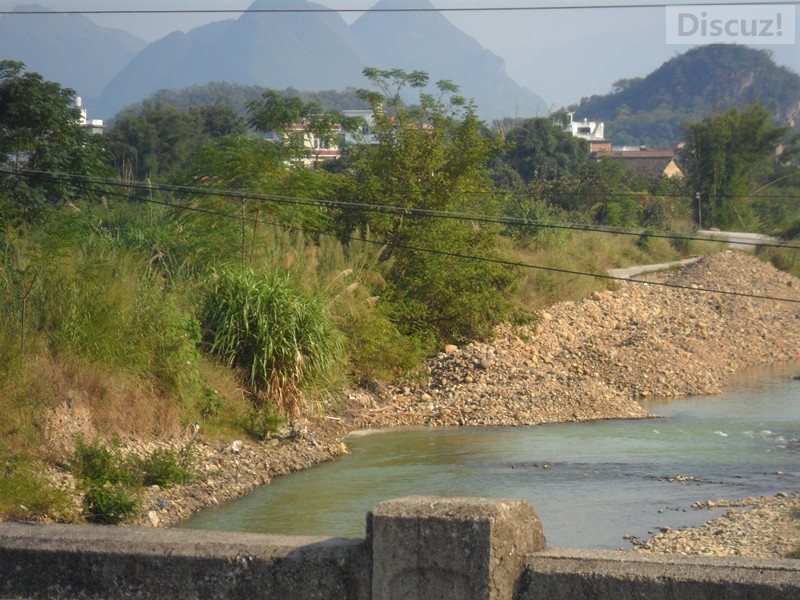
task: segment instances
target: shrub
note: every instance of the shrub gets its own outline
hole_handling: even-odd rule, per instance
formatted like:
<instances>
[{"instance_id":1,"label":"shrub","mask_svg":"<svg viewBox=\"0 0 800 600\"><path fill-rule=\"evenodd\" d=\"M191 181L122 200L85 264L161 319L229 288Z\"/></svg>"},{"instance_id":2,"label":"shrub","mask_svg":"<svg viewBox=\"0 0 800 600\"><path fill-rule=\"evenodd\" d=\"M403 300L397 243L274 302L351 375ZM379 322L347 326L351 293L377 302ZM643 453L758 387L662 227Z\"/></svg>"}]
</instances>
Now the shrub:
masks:
<instances>
[{"instance_id":1,"label":"shrub","mask_svg":"<svg viewBox=\"0 0 800 600\"><path fill-rule=\"evenodd\" d=\"M82 436L77 436L74 453L68 464L69 471L76 477L88 482L111 483L129 482L130 474L126 468L124 459L118 448L111 450L99 440L87 443Z\"/></svg>"},{"instance_id":2,"label":"shrub","mask_svg":"<svg viewBox=\"0 0 800 600\"><path fill-rule=\"evenodd\" d=\"M143 458L134 458L132 462L132 471L141 473L142 484L146 486L158 485L164 487L175 484L183 484L192 480L196 475L191 465L194 454L194 448L192 444L188 444L178 451L172 448L157 448Z\"/></svg>"},{"instance_id":3,"label":"shrub","mask_svg":"<svg viewBox=\"0 0 800 600\"><path fill-rule=\"evenodd\" d=\"M341 361L343 344L341 335L335 327L321 298L303 294L293 289L287 276L276 271L261 273L248 269L224 269L215 273L203 305L204 340L210 350L230 366L241 368L245 371L248 383L256 394L272 399L280 412L292 418L301 412L304 396L301 388L324 379Z\"/></svg>"},{"instance_id":4,"label":"shrub","mask_svg":"<svg viewBox=\"0 0 800 600\"><path fill-rule=\"evenodd\" d=\"M86 491L84 499L84 508L91 521L107 524L116 524L122 521L139 510L139 503L124 485L108 483L103 484L93 483Z\"/></svg>"}]
</instances>

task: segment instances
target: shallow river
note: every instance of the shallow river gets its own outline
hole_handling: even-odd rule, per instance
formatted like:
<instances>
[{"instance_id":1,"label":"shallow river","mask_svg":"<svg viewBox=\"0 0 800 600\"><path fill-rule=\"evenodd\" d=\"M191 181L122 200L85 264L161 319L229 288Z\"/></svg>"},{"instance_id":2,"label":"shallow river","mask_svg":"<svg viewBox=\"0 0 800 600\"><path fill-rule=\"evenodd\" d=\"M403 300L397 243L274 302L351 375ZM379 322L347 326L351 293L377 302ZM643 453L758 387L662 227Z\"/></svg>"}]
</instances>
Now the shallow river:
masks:
<instances>
[{"instance_id":1,"label":"shallow river","mask_svg":"<svg viewBox=\"0 0 800 600\"><path fill-rule=\"evenodd\" d=\"M722 395L650 401L644 407L663 418L638 421L615 421L487 429L420 429L351 435L347 440L351 455L278 480L233 503L201 512L180 527L283 534L364 537L365 513L382 500L412 495L483 496L524 499L536 506L549 546L610 549L630 547L623 535L646 537L662 525L677 528L698 524L722 514L724 510L693 509L692 502L770 494L800 490L800 382L791 379L800 373L800 363L796 363L751 371L739 375ZM668 481L678 476L695 478L686 482Z\"/></svg>"}]
</instances>

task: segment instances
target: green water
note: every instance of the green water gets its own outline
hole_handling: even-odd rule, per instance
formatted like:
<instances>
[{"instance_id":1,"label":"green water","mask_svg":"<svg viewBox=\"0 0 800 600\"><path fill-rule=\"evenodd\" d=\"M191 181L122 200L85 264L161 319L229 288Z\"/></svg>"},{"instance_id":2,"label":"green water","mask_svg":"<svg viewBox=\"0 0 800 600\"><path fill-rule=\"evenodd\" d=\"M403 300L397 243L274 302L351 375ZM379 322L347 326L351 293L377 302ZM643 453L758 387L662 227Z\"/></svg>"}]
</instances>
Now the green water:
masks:
<instances>
[{"instance_id":1,"label":"green water","mask_svg":"<svg viewBox=\"0 0 800 600\"><path fill-rule=\"evenodd\" d=\"M644 537L662 525L674 528L695 525L719 515L722 511L692 509L694 501L800 491L800 382L790 378L800 373L798 363L749 372L738 377L722 395L648 402L645 408L663 418L639 421L613 421L514 428L476 429L420 429L352 435L347 441L351 455L272 482L238 501L199 513L181 527L282 534L363 537L366 512L382 500L412 495L483 496L527 499L539 512L550 547L616 548L629 546L622 535ZM696 479L684 484L667 480L679 475Z\"/></svg>"}]
</instances>

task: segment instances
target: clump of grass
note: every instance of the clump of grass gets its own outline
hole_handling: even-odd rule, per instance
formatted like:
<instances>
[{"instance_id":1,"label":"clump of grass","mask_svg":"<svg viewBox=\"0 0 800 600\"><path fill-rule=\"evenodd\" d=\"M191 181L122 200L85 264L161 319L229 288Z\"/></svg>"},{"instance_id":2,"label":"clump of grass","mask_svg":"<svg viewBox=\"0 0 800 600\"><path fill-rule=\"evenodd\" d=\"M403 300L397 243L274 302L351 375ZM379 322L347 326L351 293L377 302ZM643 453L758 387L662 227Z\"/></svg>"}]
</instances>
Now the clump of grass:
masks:
<instances>
[{"instance_id":1,"label":"clump of grass","mask_svg":"<svg viewBox=\"0 0 800 600\"><path fill-rule=\"evenodd\" d=\"M69 493L56 487L41 474L42 465L25 458L5 456L0 452L0 516L12 519L40 519L71 522L77 520L78 513Z\"/></svg>"},{"instance_id":2,"label":"clump of grass","mask_svg":"<svg viewBox=\"0 0 800 600\"><path fill-rule=\"evenodd\" d=\"M90 485L85 492L84 501L84 507L87 519L97 523L110 524L117 524L139 511L139 502L133 496L130 490L121 484L106 483L102 484Z\"/></svg>"},{"instance_id":3,"label":"clump of grass","mask_svg":"<svg viewBox=\"0 0 800 600\"><path fill-rule=\"evenodd\" d=\"M210 351L230 366L240 368L245 372L248 385L257 396L272 401L279 413L291 418L303 413L305 397L303 392L315 383L322 381L333 372L342 359L342 336L335 327L322 298L301 293L293 288L287 275L275 271L259 273L249 269L223 269L214 273L203 307L204 339Z\"/></svg>"}]
</instances>

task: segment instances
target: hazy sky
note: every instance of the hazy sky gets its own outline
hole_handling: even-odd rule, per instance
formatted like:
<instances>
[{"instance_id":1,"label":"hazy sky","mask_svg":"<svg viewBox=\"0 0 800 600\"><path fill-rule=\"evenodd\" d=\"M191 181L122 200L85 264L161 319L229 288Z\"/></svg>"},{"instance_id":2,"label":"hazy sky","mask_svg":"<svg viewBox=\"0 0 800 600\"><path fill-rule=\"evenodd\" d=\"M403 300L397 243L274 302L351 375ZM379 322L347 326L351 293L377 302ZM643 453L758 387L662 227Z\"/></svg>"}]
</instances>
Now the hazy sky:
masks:
<instances>
[{"instance_id":1,"label":"hazy sky","mask_svg":"<svg viewBox=\"0 0 800 600\"><path fill-rule=\"evenodd\" d=\"M582 96L607 93L618 79L646 75L671 57L686 50L687 46L667 45L665 41L665 3L654 0L571 0L565 3L554 0L432 0L436 8L561 7L535 10L501 10L444 12L445 16L459 28L505 60L508 74L520 84L540 95L553 108L579 101ZM98 24L124 29L147 41L154 41L175 30L186 31L211 21L237 17L238 13L209 13L118 15L88 15ZM243 0L124 0L38 0L42 5L61 10L124 10L132 7L138 10L232 10L245 9L253 2ZM800 54L795 46L770 46L778 63L800 72ZM336 10L347 11L367 9L378 0L319 0L320 4ZM566 8L578 5L583 6L645 4L643 8ZM33 0L0 0L0 9L7 10ZM360 12L341 12L347 22L355 21ZM414 1L410 0L400 5L414 7ZM763 5L769 2L750 2Z\"/></svg>"}]
</instances>

